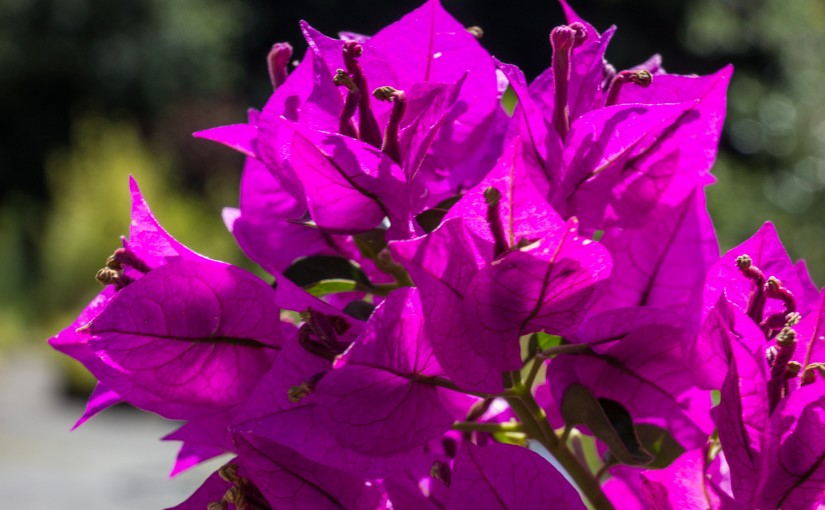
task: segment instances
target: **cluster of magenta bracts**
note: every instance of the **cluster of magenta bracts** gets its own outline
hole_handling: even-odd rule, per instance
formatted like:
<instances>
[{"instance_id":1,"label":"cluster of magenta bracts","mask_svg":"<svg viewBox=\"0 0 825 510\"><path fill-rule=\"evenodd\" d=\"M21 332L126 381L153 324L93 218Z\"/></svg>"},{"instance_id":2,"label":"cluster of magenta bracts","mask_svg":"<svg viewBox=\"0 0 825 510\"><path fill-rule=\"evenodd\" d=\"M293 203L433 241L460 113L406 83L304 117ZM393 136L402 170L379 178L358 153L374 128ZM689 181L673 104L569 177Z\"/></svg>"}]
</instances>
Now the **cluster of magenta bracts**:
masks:
<instances>
[{"instance_id":1,"label":"cluster of magenta bracts","mask_svg":"<svg viewBox=\"0 0 825 510\"><path fill-rule=\"evenodd\" d=\"M332 39L303 24L309 51L290 73L291 45L275 44L268 62L274 93L262 111L250 111L249 122L197 133L246 153L239 208L224 210L224 220L244 252L275 278L274 285L238 268L193 253L160 228L133 181L130 235L97 275L106 288L51 345L83 363L100 380L79 423L120 401L186 423L165 439L183 442L174 473L224 453L234 457L178 510L343 509L359 510L581 508L666 509L815 509L825 493L825 330L825 304L802 262L791 262L770 223L721 258L704 197L722 126L730 67L708 76L667 75L656 56L633 69L616 72L603 58L614 28L600 34L563 3L569 25L551 30L552 66L529 85L518 67L497 61L483 49L477 28L466 29L432 0L372 37L348 33ZM593 473L581 453L586 436L593 436L604 465ZM508 85L519 100L513 116L506 115L500 101ZM561 471L537 452L556 458Z\"/></svg>"}]
</instances>

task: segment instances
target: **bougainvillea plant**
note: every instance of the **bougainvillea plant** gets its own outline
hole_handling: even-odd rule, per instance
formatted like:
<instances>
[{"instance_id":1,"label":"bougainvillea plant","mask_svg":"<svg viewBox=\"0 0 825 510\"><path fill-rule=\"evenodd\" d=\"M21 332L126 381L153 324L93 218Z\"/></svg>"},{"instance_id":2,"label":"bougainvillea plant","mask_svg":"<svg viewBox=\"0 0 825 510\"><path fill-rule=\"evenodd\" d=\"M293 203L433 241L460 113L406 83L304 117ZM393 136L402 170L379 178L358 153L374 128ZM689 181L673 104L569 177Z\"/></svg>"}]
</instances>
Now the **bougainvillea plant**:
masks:
<instances>
[{"instance_id":1,"label":"bougainvillea plant","mask_svg":"<svg viewBox=\"0 0 825 510\"><path fill-rule=\"evenodd\" d=\"M551 30L552 65L530 84L518 68L492 58L479 42L480 30L455 21L436 0L431 0L373 36L343 33L331 38L302 23L309 49L293 70L291 45L279 42L268 55L273 94L261 111L251 111L248 122L195 133L246 154L239 207L224 210L225 223L245 253L273 276L267 280L195 253L175 240L157 223L133 179L131 231L96 276L106 287L69 327L50 340L52 346L83 363L99 382L79 423L121 401L184 424L165 439L182 442L174 473L227 452L233 457L175 510L373 509L815 509L825 493L825 302L802 262L791 261L770 223L721 258L704 199L722 127L730 66L704 77L667 74L656 55L634 68L616 71L603 57L615 29L600 33L562 1L568 24ZM505 114L500 99L509 86L519 101L512 115Z\"/></svg>"}]
</instances>

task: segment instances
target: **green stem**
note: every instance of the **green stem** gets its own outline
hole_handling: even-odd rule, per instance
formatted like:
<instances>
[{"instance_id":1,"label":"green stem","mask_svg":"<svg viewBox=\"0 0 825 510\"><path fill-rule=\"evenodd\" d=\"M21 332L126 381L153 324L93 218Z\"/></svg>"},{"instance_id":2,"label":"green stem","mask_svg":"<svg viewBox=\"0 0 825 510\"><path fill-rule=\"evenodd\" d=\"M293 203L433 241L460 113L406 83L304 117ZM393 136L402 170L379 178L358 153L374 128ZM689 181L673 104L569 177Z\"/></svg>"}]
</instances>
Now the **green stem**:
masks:
<instances>
[{"instance_id":1,"label":"green stem","mask_svg":"<svg viewBox=\"0 0 825 510\"><path fill-rule=\"evenodd\" d=\"M508 397L513 392L507 391L501 394L494 394L477 392L466 390L461 388L451 381L437 376L419 376L414 379L418 382L429 385L442 387L454 391L474 396L485 399L504 398Z\"/></svg>"},{"instance_id":2,"label":"green stem","mask_svg":"<svg viewBox=\"0 0 825 510\"><path fill-rule=\"evenodd\" d=\"M355 290L357 291L369 293L379 296L384 297L388 296L392 291L397 289L401 286L396 282L394 283L383 283L373 284L372 286L368 286L360 284L357 285Z\"/></svg>"},{"instance_id":3,"label":"green stem","mask_svg":"<svg viewBox=\"0 0 825 510\"><path fill-rule=\"evenodd\" d=\"M601 467L595 475L596 479L601 480L607 473L609 469L610 468L617 464L615 461L609 461L604 464Z\"/></svg>"},{"instance_id":4,"label":"green stem","mask_svg":"<svg viewBox=\"0 0 825 510\"><path fill-rule=\"evenodd\" d=\"M566 444L569 438L570 433L571 433L573 428L570 424L566 424L561 437L561 443L562 443Z\"/></svg>"},{"instance_id":5,"label":"green stem","mask_svg":"<svg viewBox=\"0 0 825 510\"><path fill-rule=\"evenodd\" d=\"M452 425L453 430L466 431L474 431L494 433L503 432L524 432L524 428L523 424L516 422L494 423L462 422L456 422Z\"/></svg>"},{"instance_id":6,"label":"green stem","mask_svg":"<svg viewBox=\"0 0 825 510\"><path fill-rule=\"evenodd\" d=\"M535 357L532 361L531 369L524 384L527 388L532 388L536 378L541 369L544 364L544 359L540 357Z\"/></svg>"},{"instance_id":7,"label":"green stem","mask_svg":"<svg viewBox=\"0 0 825 510\"><path fill-rule=\"evenodd\" d=\"M387 249L383 249L374 259L374 262L379 270L392 276L400 287L413 287L415 286L409 274L402 265L396 262L392 257Z\"/></svg>"},{"instance_id":8,"label":"green stem","mask_svg":"<svg viewBox=\"0 0 825 510\"><path fill-rule=\"evenodd\" d=\"M540 442L565 470L577 485L580 491L587 499L595 510L614 510L612 503L608 500L599 483L587 467L583 466L568 448L561 442L550 425L543 410L536 402L529 389L520 382L520 376L516 371L506 374L509 378L510 388L515 395L507 398L512 410L521 421L529 437Z\"/></svg>"},{"instance_id":9,"label":"green stem","mask_svg":"<svg viewBox=\"0 0 825 510\"><path fill-rule=\"evenodd\" d=\"M536 357L545 360L561 354L586 352L592 350L588 344L564 344L549 348L539 353Z\"/></svg>"}]
</instances>

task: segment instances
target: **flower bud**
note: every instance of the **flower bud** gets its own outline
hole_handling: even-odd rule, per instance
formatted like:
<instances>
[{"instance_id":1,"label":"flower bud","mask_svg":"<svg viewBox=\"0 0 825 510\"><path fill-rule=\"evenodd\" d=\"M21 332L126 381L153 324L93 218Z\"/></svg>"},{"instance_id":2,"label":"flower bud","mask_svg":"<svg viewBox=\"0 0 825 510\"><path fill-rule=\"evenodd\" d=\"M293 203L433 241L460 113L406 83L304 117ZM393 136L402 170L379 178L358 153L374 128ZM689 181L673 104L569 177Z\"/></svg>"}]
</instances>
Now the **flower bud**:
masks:
<instances>
[{"instance_id":1,"label":"flower bud","mask_svg":"<svg viewBox=\"0 0 825 510\"><path fill-rule=\"evenodd\" d=\"M287 66L294 50L289 43L283 42L274 44L267 57L268 69L273 89L277 89L286 81L287 75Z\"/></svg>"},{"instance_id":2,"label":"flower bud","mask_svg":"<svg viewBox=\"0 0 825 510\"><path fill-rule=\"evenodd\" d=\"M477 26L471 26L466 28L467 32L474 36L477 39L482 39L484 34L483 30L481 27Z\"/></svg>"},{"instance_id":3,"label":"flower bud","mask_svg":"<svg viewBox=\"0 0 825 510\"><path fill-rule=\"evenodd\" d=\"M583 24L576 22L568 26L560 26L553 29L550 35L550 40L553 52L552 65L554 80L554 101L553 124L562 139L566 138L570 125L570 110L568 98L568 91L571 69L572 50L583 42L587 38L587 33Z\"/></svg>"},{"instance_id":4,"label":"flower bud","mask_svg":"<svg viewBox=\"0 0 825 510\"><path fill-rule=\"evenodd\" d=\"M394 104L386 125L381 150L399 164L401 161L399 138L399 130L401 121L406 111L407 97L404 91L388 86L376 88L373 92L374 97L381 101L390 101Z\"/></svg>"},{"instance_id":5,"label":"flower bud","mask_svg":"<svg viewBox=\"0 0 825 510\"><path fill-rule=\"evenodd\" d=\"M358 94L357 102L359 117L359 138L363 141L375 147L380 147L382 143L380 129L371 108L369 96L364 93ZM369 90L367 80L357 59L363 54L363 47L356 41L349 40L344 42L342 49L344 63L347 71L351 77L354 84L360 91L365 91Z\"/></svg>"},{"instance_id":6,"label":"flower bud","mask_svg":"<svg viewBox=\"0 0 825 510\"><path fill-rule=\"evenodd\" d=\"M484 190L484 197L487 204L487 221L494 240L494 258L497 258L508 251L510 248L505 231L501 216L500 203L501 195L500 191L493 187L489 187Z\"/></svg>"},{"instance_id":7,"label":"flower bud","mask_svg":"<svg viewBox=\"0 0 825 510\"><path fill-rule=\"evenodd\" d=\"M110 268L106 267L102 268L97 272L95 277L97 281L104 285L109 285L116 284L119 279L119 272Z\"/></svg>"},{"instance_id":8,"label":"flower bud","mask_svg":"<svg viewBox=\"0 0 825 510\"><path fill-rule=\"evenodd\" d=\"M625 83L632 83L644 87L648 87L652 82L653 76L649 71L641 69L632 71L627 70L617 73L612 79L609 86L605 101L605 106L611 106L617 104L620 90Z\"/></svg>"},{"instance_id":9,"label":"flower bud","mask_svg":"<svg viewBox=\"0 0 825 510\"><path fill-rule=\"evenodd\" d=\"M350 325L345 318L335 315L328 315L308 309L300 314L301 320L305 323L299 328L298 337L300 345L309 352L332 361L347 350L352 342L340 339L340 336L350 329Z\"/></svg>"},{"instance_id":10,"label":"flower bud","mask_svg":"<svg viewBox=\"0 0 825 510\"><path fill-rule=\"evenodd\" d=\"M804 371L802 376L800 380L800 385L805 386L814 383L816 380L816 371L809 367L809 368Z\"/></svg>"},{"instance_id":11,"label":"flower bud","mask_svg":"<svg viewBox=\"0 0 825 510\"><path fill-rule=\"evenodd\" d=\"M238 465L236 464L229 463L219 468L218 473L221 478L225 481L231 483L236 483L241 479L238 475Z\"/></svg>"},{"instance_id":12,"label":"flower bud","mask_svg":"<svg viewBox=\"0 0 825 510\"><path fill-rule=\"evenodd\" d=\"M319 372L300 384L300 385L290 387L288 391L288 399L293 403L297 403L310 394L313 393L316 386L326 373L327 372Z\"/></svg>"},{"instance_id":13,"label":"flower bud","mask_svg":"<svg viewBox=\"0 0 825 510\"><path fill-rule=\"evenodd\" d=\"M785 376L786 379L791 379L799 375L802 370L801 363L794 361L790 361L787 366Z\"/></svg>"},{"instance_id":14,"label":"flower bud","mask_svg":"<svg viewBox=\"0 0 825 510\"><path fill-rule=\"evenodd\" d=\"M106 263L106 268L116 271L122 271L124 268L123 264L119 261L117 259L115 255L112 255L107 258Z\"/></svg>"}]
</instances>

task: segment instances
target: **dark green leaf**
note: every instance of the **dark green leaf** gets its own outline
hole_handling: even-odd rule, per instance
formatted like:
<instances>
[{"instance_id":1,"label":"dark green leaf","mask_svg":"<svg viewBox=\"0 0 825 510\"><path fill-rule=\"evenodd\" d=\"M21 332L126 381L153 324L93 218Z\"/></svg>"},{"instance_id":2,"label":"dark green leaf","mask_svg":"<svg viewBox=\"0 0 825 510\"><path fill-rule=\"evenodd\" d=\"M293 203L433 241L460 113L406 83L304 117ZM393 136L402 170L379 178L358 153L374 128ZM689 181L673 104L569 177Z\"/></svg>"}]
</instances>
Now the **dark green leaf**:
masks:
<instances>
[{"instance_id":1,"label":"dark green leaf","mask_svg":"<svg viewBox=\"0 0 825 510\"><path fill-rule=\"evenodd\" d=\"M635 428L638 437L644 449L650 452L654 457L653 461L645 466L650 469L662 469L668 466L680 456L685 450L673 437L666 429L646 424L637 424Z\"/></svg>"},{"instance_id":2,"label":"dark green leaf","mask_svg":"<svg viewBox=\"0 0 825 510\"><path fill-rule=\"evenodd\" d=\"M461 199L461 194L444 200L431 209L426 210L418 214L415 218L416 222L428 233L436 229L440 224L444 217L452 206Z\"/></svg>"},{"instance_id":3,"label":"dark green leaf","mask_svg":"<svg viewBox=\"0 0 825 510\"><path fill-rule=\"evenodd\" d=\"M366 257L374 261L378 255L387 245L385 238L385 230L381 229L374 229L355 235L353 238L360 252Z\"/></svg>"},{"instance_id":4,"label":"dark green leaf","mask_svg":"<svg viewBox=\"0 0 825 510\"><path fill-rule=\"evenodd\" d=\"M318 255L299 259L290 266L284 273L287 278L299 286L308 287L325 280L349 280L368 287L372 286L366 274L352 262L342 257L336 256Z\"/></svg>"},{"instance_id":5,"label":"dark green leaf","mask_svg":"<svg viewBox=\"0 0 825 510\"><path fill-rule=\"evenodd\" d=\"M343 312L352 317L363 321L367 321L371 315L375 307L376 306L365 301L357 300L347 304L343 310Z\"/></svg>"},{"instance_id":6,"label":"dark green leaf","mask_svg":"<svg viewBox=\"0 0 825 510\"><path fill-rule=\"evenodd\" d=\"M625 408L617 402L607 399L596 399L585 386L578 384L573 384L566 389L562 399L561 412L567 426L584 425L592 432L594 436L604 442L612 454L619 462L629 465L645 465L653 460L653 456L643 448L637 436L631 417Z\"/></svg>"}]
</instances>

